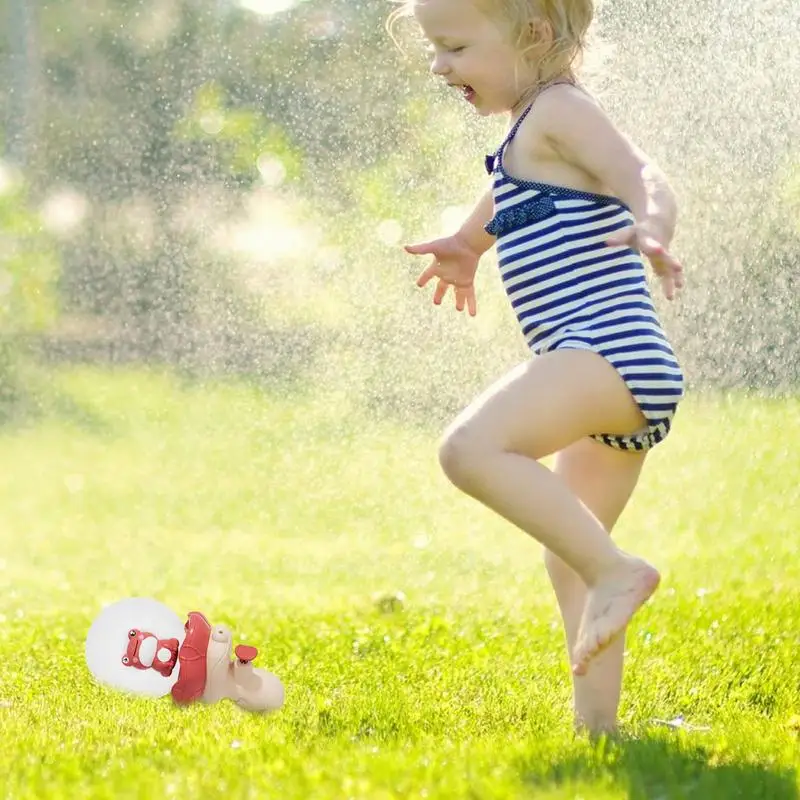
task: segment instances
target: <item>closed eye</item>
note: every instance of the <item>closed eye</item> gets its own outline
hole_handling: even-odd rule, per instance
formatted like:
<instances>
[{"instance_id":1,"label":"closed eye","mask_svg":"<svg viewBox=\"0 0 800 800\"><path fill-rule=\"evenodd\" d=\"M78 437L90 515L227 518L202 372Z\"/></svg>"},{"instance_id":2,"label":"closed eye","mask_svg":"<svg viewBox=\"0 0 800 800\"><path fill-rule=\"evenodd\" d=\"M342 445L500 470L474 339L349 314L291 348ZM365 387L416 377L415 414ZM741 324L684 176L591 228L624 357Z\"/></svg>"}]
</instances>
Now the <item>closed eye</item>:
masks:
<instances>
[{"instance_id":1,"label":"closed eye","mask_svg":"<svg viewBox=\"0 0 800 800\"><path fill-rule=\"evenodd\" d=\"M457 46L453 47L447 47L443 48L447 53L456 54L463 52L466 48L466 46ZM436 46L432 44L425 45L425 50L428 55L432 57L435 56L437 50Z\"/></svg>"}]
</instances>

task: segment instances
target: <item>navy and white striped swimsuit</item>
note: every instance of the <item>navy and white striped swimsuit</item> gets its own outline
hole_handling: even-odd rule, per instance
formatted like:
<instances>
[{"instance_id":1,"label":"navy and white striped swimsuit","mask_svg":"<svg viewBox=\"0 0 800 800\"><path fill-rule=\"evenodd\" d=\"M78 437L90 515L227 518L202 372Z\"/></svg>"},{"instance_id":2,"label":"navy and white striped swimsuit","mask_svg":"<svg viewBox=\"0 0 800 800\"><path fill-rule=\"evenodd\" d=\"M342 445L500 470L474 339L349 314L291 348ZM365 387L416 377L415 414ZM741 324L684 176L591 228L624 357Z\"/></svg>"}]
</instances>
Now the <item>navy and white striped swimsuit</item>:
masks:
<instances>
[{"instance_id":1,"label":"navy and white striped swimsuit","mask_svg":"<svg viewBox=\"0 0 800 800\"><path fill-rule=\"evenodd\" d=\"M503 285L531 350L538 354L560 349L586 349L602 355L618 370L648 422L647 428L626 437L597 433L591 437L619 450L648 450L666 437L685 387L680 366L663 331L652 302L641 255L627 247L608 247L606 237L635 221L629 207L614 197L513 178L503 167L503 155L533 104L527 107L495 154L486 158L486 169L493 177L494 217L485 229L494 236Z\"/></svg>"}]
</instances>

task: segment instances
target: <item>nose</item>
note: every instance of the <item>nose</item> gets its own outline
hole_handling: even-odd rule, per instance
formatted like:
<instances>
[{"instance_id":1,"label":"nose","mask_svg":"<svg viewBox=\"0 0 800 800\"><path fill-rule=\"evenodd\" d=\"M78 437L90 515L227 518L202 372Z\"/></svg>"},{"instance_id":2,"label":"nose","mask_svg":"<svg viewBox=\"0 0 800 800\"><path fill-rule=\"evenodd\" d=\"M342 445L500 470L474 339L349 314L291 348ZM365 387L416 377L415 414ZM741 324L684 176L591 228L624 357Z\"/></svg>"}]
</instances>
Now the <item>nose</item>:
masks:
<instances>
[{"instance_id":1,"label":"nose","mask_svg":"<svg viewBox=\"0 0 800 800\"><path fill-rule=\"evenodd\" d=\"M446 75L450 70L448 62L447 64L446 54L438 53L433 56L430 67L431 73L435 75Z\"/></svg>"}]
</instances>

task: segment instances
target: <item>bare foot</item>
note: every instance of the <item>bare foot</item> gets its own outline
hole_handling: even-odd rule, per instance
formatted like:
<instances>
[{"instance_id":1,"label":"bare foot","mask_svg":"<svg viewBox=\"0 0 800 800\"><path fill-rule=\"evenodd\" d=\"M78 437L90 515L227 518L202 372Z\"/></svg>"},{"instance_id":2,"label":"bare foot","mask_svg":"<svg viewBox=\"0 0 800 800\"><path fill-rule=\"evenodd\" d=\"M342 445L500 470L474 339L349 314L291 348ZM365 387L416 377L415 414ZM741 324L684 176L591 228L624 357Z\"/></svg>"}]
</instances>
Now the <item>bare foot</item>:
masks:
<instances>
[{"instance_id":1,"label":"bare foot","mask_svg":"<svg viewBox=\"0 0 800 800\"><path fill-rule=\"evenodd\" d=\"M589 662L601 652L625 628L636 611L645 603L658 587L660 576L657 570L645 561L637 558L627 557L624 566L589 590L573 655L573 674L578 676L586 674Z\"/></svg>"},{"instance_id":2,"label":"bare foot","mask_svg":"<svg viewBox=\"0 0 800 800\"><path fill-rule=\"evenodd\" d=\"M603 737L612 738L618 734L618 729L616 720L601 719L594 719L588 720L576 715L573 721L575 734L579 736L585 735L592 739Z\"/></svg>"}]
</instances>

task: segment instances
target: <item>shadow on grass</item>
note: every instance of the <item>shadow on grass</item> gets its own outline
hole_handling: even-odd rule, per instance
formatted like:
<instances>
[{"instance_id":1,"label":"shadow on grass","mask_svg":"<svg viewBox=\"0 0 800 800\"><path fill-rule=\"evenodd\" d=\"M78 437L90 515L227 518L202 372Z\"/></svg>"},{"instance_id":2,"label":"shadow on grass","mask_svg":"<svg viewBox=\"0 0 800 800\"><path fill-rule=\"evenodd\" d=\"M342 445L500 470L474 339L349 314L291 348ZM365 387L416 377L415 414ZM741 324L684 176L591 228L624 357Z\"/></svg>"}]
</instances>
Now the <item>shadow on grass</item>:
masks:
<instances>
[{"instance_id":1,"label":"shadow on grass","mask_svg":"<svg viewBox=\"0 0 800 800\"><path fill-rule=\"evenodd\" d=\"M732 800L739 797L748 800L795 800L799 798L796 771L790 768L732 759L731 754L693 743L682 737L669 738L652 735L634 739L599 741L593 755L574 755L551 764L542 772L543 766L532 758L521 764L525 783L542 788L599 781L626 791L628 800Z\"/></svg>"}]
</instances>

